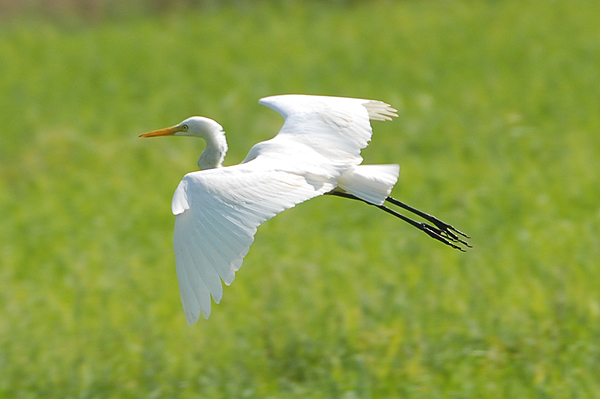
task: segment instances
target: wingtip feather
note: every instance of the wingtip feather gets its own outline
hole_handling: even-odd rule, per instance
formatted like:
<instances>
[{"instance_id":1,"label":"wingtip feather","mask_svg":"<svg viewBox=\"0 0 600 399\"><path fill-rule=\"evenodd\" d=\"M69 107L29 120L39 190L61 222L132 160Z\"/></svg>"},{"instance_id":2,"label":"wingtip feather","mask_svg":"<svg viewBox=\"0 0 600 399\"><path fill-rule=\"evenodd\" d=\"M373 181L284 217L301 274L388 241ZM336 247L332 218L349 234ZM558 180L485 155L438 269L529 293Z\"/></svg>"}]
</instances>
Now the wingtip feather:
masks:
<instances>
[{"instance_id":1,"label":"wingtip feather","mask_svg":"<svg viewBox=\"0 0 600 399\"><path fill-rule=\"evenodd\" d=\"M393 117L398 117L398 111L390 105L381 101L371 100L362 105L367 109L370 120L387 121L392 120Z\"/></svg>"}]
</instances>

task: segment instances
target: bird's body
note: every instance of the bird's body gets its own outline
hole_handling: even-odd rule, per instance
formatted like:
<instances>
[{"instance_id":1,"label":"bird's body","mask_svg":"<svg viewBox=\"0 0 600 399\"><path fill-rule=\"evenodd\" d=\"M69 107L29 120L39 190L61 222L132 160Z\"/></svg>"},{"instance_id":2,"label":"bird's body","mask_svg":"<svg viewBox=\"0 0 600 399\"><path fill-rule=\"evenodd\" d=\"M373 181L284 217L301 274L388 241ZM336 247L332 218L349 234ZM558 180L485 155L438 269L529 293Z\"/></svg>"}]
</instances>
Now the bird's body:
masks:
<instances>
[{"instance_id":1,"label":"bird's body","mask_svg":"<svg viewBox=\"0 0 600 399\"><path fill-rule=\"evenodd\" d=\"M211 295L218 304L223 294L221 280L230 285L252 243L258 226L282 211L319 195L330 194L362 200L404 219L438 240L459 249L454 243L462 242L455 233L462 234L447 224L389 197L399 173L399 165L361 165L360 151L367 146L373 134L369 120L390 120L397 112L387 104L378 101L333 97L294 95L284 95L264 98L260 102L281 114L285 121L279 133L273 139L253 145L244 161L238 165L221 167L227 147L224 130L217 122L201 117L190 117L174 127L145 134L141 137L169 135L197 136L206 139L206 148L198 160L199 171L187 174L176 189L172 202L172 210L176 218L174 242L178 280L183 304L188 323L193 325L202 313L207 319L211 310ZM415 222L382 205L386 200L418 214L436 226Z\"/></svg>"}]
</instances>

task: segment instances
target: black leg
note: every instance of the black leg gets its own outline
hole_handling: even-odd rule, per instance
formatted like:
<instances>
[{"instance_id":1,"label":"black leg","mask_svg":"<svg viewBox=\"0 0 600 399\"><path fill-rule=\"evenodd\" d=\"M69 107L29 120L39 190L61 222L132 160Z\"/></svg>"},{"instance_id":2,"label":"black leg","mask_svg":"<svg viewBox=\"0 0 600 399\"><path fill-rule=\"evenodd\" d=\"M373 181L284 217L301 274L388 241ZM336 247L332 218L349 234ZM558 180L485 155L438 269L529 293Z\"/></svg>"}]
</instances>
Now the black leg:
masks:
<instances>
[{"instance_id":1,"label":"black leg","mask_svg":"<svg viewBox=\"0 0 600 399\"><path fill-rule=\"evenodd\" d=\"M466 234L456 229L452 226L438 219L433 216L418 210L391 197L389 197L385 200L395 205L415 214L433 224L433 225L423 222L418 222L383 205L375 205L367 202L347 192L333 191L328 194L330 194L350 199L359 200L376 207L410 224L414 227L424 232L433 238L455 249L465 252L465 250L456 243L462 244L470 248L470 244L460 238L459 235L466 238L470 238Z\"/></svg>"}]
</instances>

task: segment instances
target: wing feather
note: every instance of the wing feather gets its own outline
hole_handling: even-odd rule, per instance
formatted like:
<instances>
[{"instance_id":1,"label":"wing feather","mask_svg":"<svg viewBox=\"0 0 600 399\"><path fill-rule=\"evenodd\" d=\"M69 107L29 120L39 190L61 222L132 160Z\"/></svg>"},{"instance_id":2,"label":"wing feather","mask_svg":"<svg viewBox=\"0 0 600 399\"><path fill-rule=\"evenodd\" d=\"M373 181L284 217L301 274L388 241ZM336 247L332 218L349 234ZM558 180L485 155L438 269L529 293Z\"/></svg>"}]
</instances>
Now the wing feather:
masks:
<instances>
[{"instance_id":1,"label":"wing feather","mask_svg":"<svg viewBox=\"0 0 600 399\"><path fill-rule=\"evenodd\" d=\"M212 256L214 252L208 250L209 241L202 241L202 232L207 229L200 230L200 225L195 225L195 238L199 241L195 241L200 245L200 251L198 251L198 256L192 259L194 264L194 270L197 270L204 284L212 295L216 303L219 303L223 294L223 290L220 275L218 270L218 266L222 258L215 261ZM206 224L202 224L202 228L206 226Z\"/></svg>"},{"instance_id":2,"label":"wing feather","mask_svg":"<svg viewBox=\"0 0 600 399\"><path fill-rule=\"evenodd\" d=\"M230 167L190 173L185 176L174 195L179 203L188 207L176 217L174 244L178 280L183 305L188 323L193 324L203 314L207 319L210 314L211 295L217 304L224 294L221 280L230 285L253 241L258 226L278 213L299 203L332 190L336 184L318 178L301 176L284 171L257 169L254 162ZM185 197L185 203L180 200ZM178 210L186 207L180 206Z\"/></svg>"},{"instance_id":3,"label":"wing feather","mask_svg":"<svg viewBox=\"0 0 600 399\"><path fill-rule=\"evenodd\" d=\"M279 133L273 139L257 144L252 148L244 163L259 157L275 162L283 169L295 173L309 173L336 178L349 168L362 163L360 151L367 146L372 136L371 120L387 120L396 115L396 110L383 102L363 99L320 96L294 95L280 95L262 98L259 103L276 111L284 117L284 123Z\"/></svg>"},{"instance_id":4,"label":"wing feather","mask_svg":"<svg viewBox=\"0 0 600 399\"><path fill-rule=\"evenodd\" d=\"M182 300L184 297L189 298L188 303L188 307L184 307L184 311L188 320L192 317L198 317L201 311L207 318L210 314L210 294L208 289L200 279L195 266L194 255L187 251L183 251L178 254L176 252L176 263L187 264L186 268L177 268L177 274L180 287L183 285L185 288L180 290Z\"/></svg>"},{"instance_id":5,"label":"wing feather","mask_svg":"<svg viewBox=\"0 0 600 399\"><path fill-rule=\"evenodd\" d=\"M215 232L214 234L206 238L208 243L214 247L220 246L223 256L219 256L219 261L213 259L212 265L216 268L217 272L226 284L230 285L234 278L234 270L232 270L227 260L236 258L240 248L251 245L245 240L241 240L242 236L234 236L222 234L221 232L231 227L223 223L208 213L205 218L208 222L207 230Z\"/></svg>"}]
</instances>

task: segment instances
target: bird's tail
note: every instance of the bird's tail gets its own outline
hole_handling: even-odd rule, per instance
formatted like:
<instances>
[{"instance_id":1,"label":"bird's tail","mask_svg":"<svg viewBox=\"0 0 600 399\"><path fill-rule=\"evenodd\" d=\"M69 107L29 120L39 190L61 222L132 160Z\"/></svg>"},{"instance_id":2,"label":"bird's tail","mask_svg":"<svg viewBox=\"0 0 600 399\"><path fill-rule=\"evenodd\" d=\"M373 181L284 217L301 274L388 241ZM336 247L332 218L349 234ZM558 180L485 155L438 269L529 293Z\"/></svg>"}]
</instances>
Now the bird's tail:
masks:
<instances>
[{"instance_id":1,"label":"bird's tail","mask_svg":"<svg viewBox=\"0 0 600 399\"><path fill-rule=\"evenodd\" d=\"M341 175L337 180L339 188L353 195L366 202L376 205L382 205L390 194L393 187L397 181L399 173L399 165L393 164L385 165L359 165Z\"/></svg>"}]
</instances>

